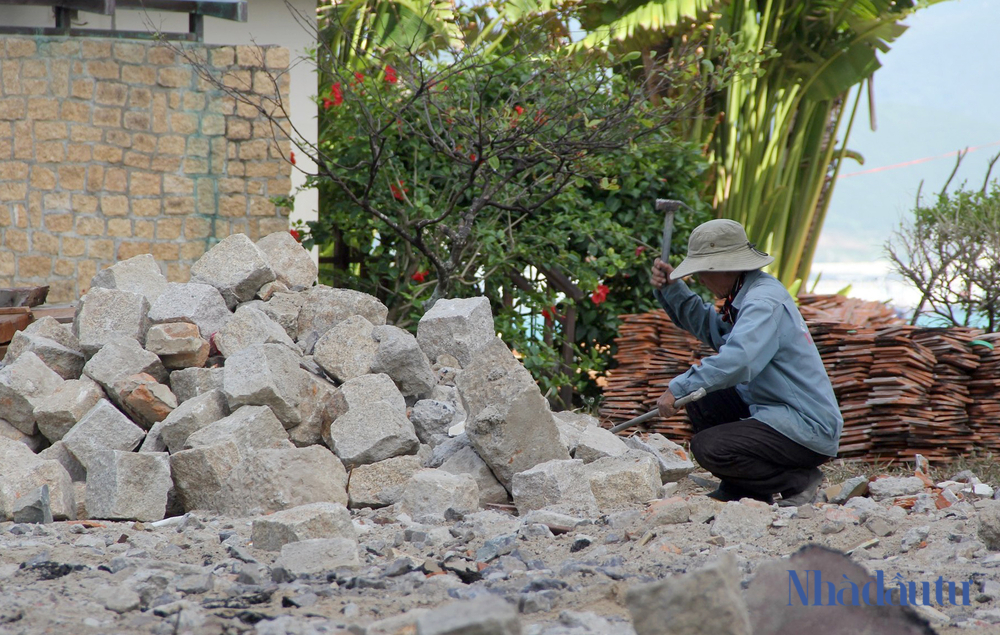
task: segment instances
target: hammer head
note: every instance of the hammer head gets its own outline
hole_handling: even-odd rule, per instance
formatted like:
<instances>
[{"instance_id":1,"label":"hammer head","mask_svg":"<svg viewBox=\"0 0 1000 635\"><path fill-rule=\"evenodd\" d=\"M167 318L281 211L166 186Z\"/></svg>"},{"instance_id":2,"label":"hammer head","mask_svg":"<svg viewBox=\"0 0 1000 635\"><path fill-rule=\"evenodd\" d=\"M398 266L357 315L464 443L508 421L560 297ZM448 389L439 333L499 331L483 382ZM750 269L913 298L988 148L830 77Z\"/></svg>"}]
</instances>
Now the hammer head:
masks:
<instances>
[{"instance_id":1,"label":"hammer head","mask_svg":"<svg viewBox=\"0 0 1000 635\"><path fill-rule=\"evenodd\" d=\"M681 201L670 199L655 199L655 211L677 211L683 204Z\"/></svg>"}]
</instances>

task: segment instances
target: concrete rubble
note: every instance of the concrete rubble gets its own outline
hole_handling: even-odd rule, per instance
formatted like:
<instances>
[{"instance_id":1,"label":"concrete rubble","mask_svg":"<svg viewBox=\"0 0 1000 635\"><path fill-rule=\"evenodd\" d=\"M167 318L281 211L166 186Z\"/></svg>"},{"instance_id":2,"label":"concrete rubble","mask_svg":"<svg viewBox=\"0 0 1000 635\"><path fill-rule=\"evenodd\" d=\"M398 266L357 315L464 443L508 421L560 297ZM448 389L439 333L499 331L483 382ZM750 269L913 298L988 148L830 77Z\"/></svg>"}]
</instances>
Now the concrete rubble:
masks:
<instances>
[{"instance_id":1,"label":"concrete rubble","mask_svg":"<svg viewBox=\"0 0 1000 635\"><path fill-rule=\"evenodd\" d=\"M993 487L964 472L935 484L923 468L912 476L861 477L828 484L817 503L789 509L748 500L720 504L686 476L697 469L683 448L658 434L615 437L585 412L553 412L531 376L496 333L486 298L439 300L420 320L414 335L386 322L388 310L376 297L317 285L317 271L308 254L283 231L257 241L236 234L218 243L193 267L191 283L168 284L151 256L135 257L98 273L71 326L43 318L15 337L0 368L0 631L53 632L81 624L95 632L174 633L366 633L593 635L664 633L758 633L769 616L766 592L789 554L807 544L823 545L840 558L815 565L856 579L862 569L921 581L929 570L957 582L975 575L974 604L921 607L919 614L936 628L995 629L1000 620L1000 501L992 501ZM917 632L902 617L875 632ZM788 584L773 602L785 604Z\"/></svg>"}]
</instances>

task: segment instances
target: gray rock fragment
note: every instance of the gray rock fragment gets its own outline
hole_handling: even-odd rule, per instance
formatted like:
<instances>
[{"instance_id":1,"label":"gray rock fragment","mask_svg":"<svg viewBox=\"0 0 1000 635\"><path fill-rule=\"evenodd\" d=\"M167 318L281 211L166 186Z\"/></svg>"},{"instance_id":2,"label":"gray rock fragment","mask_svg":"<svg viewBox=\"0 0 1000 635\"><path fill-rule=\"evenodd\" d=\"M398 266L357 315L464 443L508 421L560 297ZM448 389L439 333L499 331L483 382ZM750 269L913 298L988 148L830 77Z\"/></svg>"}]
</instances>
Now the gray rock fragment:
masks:
<instances>
[{"instance_id":1,"label":"gray rock fragment","mask_svg":"<svg viewBox=\"0 0 1000 635\"><path fill-rule=\"evenodd\" d=\"M993 551L1000 551L1000 501L990 501L983 504L978 516L978 523L977 534L987 548Z\"/></svg>"},{"instance_id":2,"label":"gray rock fragment","mask_svg":"<svg viewBox=\"0 0 1000 635\"><path fill-rule=\"evenodd\" d=\"M562 512L575 513L591 516L598 512L598 504L591 487L589 475L585 466L581 460L568 459L547 461L514 475L512 483L512 491L514 503L522 516L530 511L545 508L554 508Z\"/></svg>"},{"instance_id":3,"label":"gray rock fragment","mask_svg":"<svg viewBox=\"0 0 1000 635\"><path fill-rule=\"evenodd\" d=\"M86 470L73 455L69 451L61 440L55 442L47 448L38 453L38 458L45 460L54 460L60 463L66 470L73 482L84 482L86 479Z\"/></svg>"},{"instance_id":4,"label":"gray rock fragment","mask_svg":"<svg viewBox=\"0 0 1000 635\"><path fill-rule=\"evenodd\" d=\"M695 466L682 446L675 443L658 433L652 433L644 440L634 436L624 439L628 447L650 453L656 459L659 466L662 483L677 482L695 470Z\"/></svg>"},{"instance_id":5,"label":"gray rock fragment","mask_svg":"<svg viewBox=\"0 0 1000 635\"><path fill-rule=\"evenodd\" d=\"M73 486L70 476L60 463L54 460L47 460L34 454L25 444L0 436L0 519L7 520L12 518L14 508L17 500L35 490L47 484L50 494L50 508L55 520L76 519L76 505Z\"/></svg>"},{"instance_id":6,"label":"gray rock fragment","mask_svg":"<svg viewBox=\"0 0 1000 635\"><path fill-rule=\"evenodd\" d=\"M343 382L372 373L372 366L379 344L373 337L374 325L362 316L352 316L337 324L318 339L313 352L313 360L338 381Z\"/></svg>"},{"instance_id":7,"label":"gray rock fragment","mask_svg":"<svg viewBox=\"0 0 1000 635\"><path fill-rule=\"evenodd\" d=\"M312 287L316 282L318 269L311 255L293 238L289 232L282 231L270 234L257 241L257 246L265 255L275 273L277 281L282 283L290 290L297 291Z\"/></svg>"},{"instance_id":8,"label":"gray rock fragment","mask_svg":"<svg viewBox=\"0 0 1000 635\"><path fill-rule=\"evenodd\" d=\"M421 615L417 620L417 635L521 635L522 631L517 608L497 596L487 593L471 600L450 603Z\"/></svg>"},{"instance_id":9,"label":"gray rock fragment","mask_svg":"<svg viewBox=\"0 0 1000 635\"><path fill-rule=\"evenodd\" d=\"M168 375L158 356L144 349L132 339L124 339L108 343L84 365L83 373L98 383L113 400L121 401L114 387L122 380L134 375L148 374L158 382L164 383Z\"/></svg>"},{"instance_id":10,"label":"gray rock fragment","mask_svg":"<svg viewBox=\"0 0 1000 635\"><path fill-rule=\"evenodd\" d=\"M12 519L15 523L48 524L54 522L50 504L49 486L46 484L18 498L14 504Z\"/></svg>"},{"instance_id":11,"label":"gray rock fragment","mask_svg":"<svg viewBox=\"0 0 1000 635\"><path fill-rule=\"evenodd\" d=\"M3 359L3 365L13 364L23 353L30 351L39 357L47 366L58 374L64 379L74 379L79 378L86 360L82 350L69 348L54 340L30 331L30 324L27 330L16 332L8 346L7 352Z\"/></svg>"},{"instance_id":12,"label":"gray rock fragment","mask_svg":"<svg viewBox=\"0 0 1000 635\"><path fill-rule=\"evenodd\" d=\"M658 465L653 457L646 453L635 450L628 450L624 455L604 457L585 466L591 488L600 508L606 510L637 504L644 504L659 497L661 483Z\"/></svg>"},{"instance_id":13,"label":"gray rock fragment","mask_svg":"<svg viewBox=\"0 0 1000 635\"><path fill-rule=\"evenodd\" d=\"M202 256L191 268L191 282L207 284L218 289L231 311L239 303L252 300L263 285L276 279L275 274L266 255L244 234L233 234L223 239Z\"/></svg>"},{"instance_id":14,"label":"gray rock fragment","mask_svg":"<svg viewBox=\"0 0 1000 635\"><path fill-rule=\"evenodd\" d=\"M170 373L169 380L170 387L180 404L199 395L215 390L223 390L224 384L224 368L219 367L215 368L188 368L174 371Z\"/></svg>"},{"instance_id":15,"label":"gray rock fragment","mask_svg":"<svg viewBox=\"0 0 1000 635\"><path fill-rule=\"evenodd\" d=\"M877 479L869 483L869 492L872 498L876 500L881 500L898 496L917 494L924 491L925 485L921 478L915 477L889 477Z\"/></svg>"},{"instance_id":16,"label":"gray rock fragment","mask_svg":"<svg viewBox=\"0 0 1000 635\"><path fill-rule=\"evenodd\" d=\"M184 449L184 445L190 435L228 416L230 412L225 394L218 390L212 390L202 395L189 399L172 411L161 423L158 428L159 434L168 450L174 452Z\"/></svg>"},{"instance_id":17,"label":"gray rock fragment","mask_svg":"<svg viewBox=\"0 0 1000 635\"><path fill-rule=\"evenodd\" d=\"M164 517L167 506L168 493L172 487L169 459L167 453L139 453L110 450L102 453L98 459L92 462L87 474L87 492L86 505L88 514L93 518L120 520L133 520L145 522L160 520Z\"/></svg>"},{"instance_id":18,"label":"gray rock fragment","mask_svg":"<svg viewBox=\"0 0 1000 635\"><path fill-rule=\"evenodd\" d=\"M410 412L409 419L413 424L417 435L422 443L431 443L436 435L446 435L456 415L456 409L448 403L431 399L425 399L416 402Z\"/></svg>"},{"instance_id":19,"label":"gray rock fragment","mask_svg":"<svg viewBox=\"0 0 1000 635\"><path fill-rule=\"evenodd\" d=\"M268 301L253 305L261 310L284 329L287 335L294 340L298 340L298 320L300 311L305 299L305 294L297 293L275 293Z\"/></svg>"},{"instance_id":20,"label":"gray rock fragment","mask_svg":"<svg viewBox=\"0 0 1000 635\"><path fill-rule=\"evenodd\" d=\"M469 474L452 474L441 470L425 469L416 473L406 485L398 506L401 512L408 514L417 522L432 523L442 523L449 519L449 510L460 515L475 512L479 506L479 491L475 481Z\"/></svg>"},{"instance_id":21,"label":"gray rock fragment","mask_svg":"<svg viewBox=\"0 0 1000 635\"><path fill-rule=\"evenodd\" d=\"M98 272L91 280L91 288L97 288L114 289L143 295L150 304L154 303L166 289L168 282L161 272L159 266L152 254L141 254L115 264Z\"/></svg>"},{"instance_id":22,"label":"gray rock fragment","mask_svg":"<svg viewBox=\"0 0 1000 635\"><path fill-rule=\"evenodd\" d=\"M35 408L35 415L39 430L48 439L53 442L59 441L80 419L104 397L104 392L98 384L85 375L81 380L68 380L62 384Z\"/></svg>"},{"instance_id":23,"label":"gray rock fragment","mask_svg":"<svg viewBox=\"0 0 1000 635\"><path fill-rule=\"evenodd\" d=\"M711 535L724 537L727 544L754 540L766 535L769 526L773 519L773 514L769 505L755 501L728 502L717 511L710 531Z\"/></svg>"},{"instance_id":24,"label":"gray rock fragment","mask_svg":"<svg viewBox=\"0 0 1000 635\"><path fill-rule=\"evenodd\" d=\"M480 350L490 345L496 334L489 299L482 297L438 300L431 309L422 316L418 324L417 339L422 350L432 362L436 362L441 355L451 355L465 368L471 363Z\"/></svg>"},{"instance_id":25,"label":"gray rock fragment","mask_svg":"<svg viewBox=\"0 0 1000 635\"><path fill-rule=\"evenodd\" d=\"M223 381L223 389L233 410L245 405L269 406L285 427L290 429L301 422L300 403L304 391L303 378L299 372L298 356L285 346L277 344L257 344L247 347L226 359Z\"/></svg>"},{"instance_id":26,"label":"gray rock fragment","mask_svg":"<svg viewBox=\"0 0 1000 635\"><path fill-rule=\"evenodd\" d=\"M0 367L0 404L3 408L0 412L5 420L26 435L31 436L38 433L34 409L43 403L65 380L47 366L38 356L31 352L25 352L12 365Z\"/></svg>"},{"instance_id":27,"label":"gray rock fragment","mask_svg":"<svg viewBox=\"0 0 1000 635\"><path fill-rule=\"evenodd\" d=\"M145 435L144 431L132 422L108 401L102 398L63 438L64 445L88 472L92 466L96 466L105 450L116 450L130 452L137 447Z\"/></svg>"},{"instance_id":28,"label":"gray rock fragment","mask_svg":"<svg viewBox=\"0 0 1000 635\"><path fill-rule=\"evenodd\" d=\"M747 608L740 593L740 578L733 555L727 554L711 565L690 573L632 587L627 592L626 601L637 635L662 635L665 625L669 625L669 632L679 635L751 635L752 631Z\"/></svg>"},{"instance_id":29,"label":"gray rock fragment","mask_svg":"<svg viewBox=\"0 0 1000 635\"><path fill-rule=\"evenodd\" d=\"M195 324L186 322L173 322L175 323L158 324L151 326L147 332L146 341L146 350L159 356L165 367L169 369L179 369L204 366L207 361L210 350L209 342L201 337L199 328Z\"/></svg>"},{"instance_id":30,"label":"gray rock fragment","mask_svg":"<svg viewBox=\"0 0 1000 635\"><path fill-rule=\"evenodd\" d=\"M351 508L368 507L382 507L397 503L402 496L404 488L414 474L423 469L420 459L412 454L394 457L373 463L355 467L351 470L348 489Z\"/></svg>"},{"instance_id":31,"label":"gray rock fragment","mask_svg":"<svg viewBox=\"0 0 1000 635\"><path fill-rule=\"evenodd\" d=\"M198 326L201 336L207 339L223 328L232 316L219 290L208 284L191 283L170 283L166 290L151 306L148 314L150 322L156 324L182 322L192 323Z\"/></svg>"},{"instance_id":32,"label":"gray rock fragment","mask_svg":"<svg viewBox=\"0 0 1000 635\"><path fill-rule=\"evenodd\" d=\"M144 343L149 321L147 317L150 307L146 298L140 294L114 289L92 288L80 300L73 323L73 334L78 338L82 351L89 356L94 355L105 345L114 341L125 339L135 340L140 346Z\"/></svg>"},{"instance_id":33,"label":"gray rock fragment","mask_svg":"<svg viewBox=\"0 0 1000 635\"><path fill-rule=\"evenodd\" d=\"M242 305L237 308L233 317L215 336L215 343L220 353L225 357L229 357L254 344L281 344L298 354L298 349L280 325L275 322L262 311L252 306Z\"/></svg>"},{"instance_id":34,"label":"gray rock fragment","mask_svg":"<svg viewBox=\"0 0 1000 635\"><path fill-rule=\"evenodd\" d=\"M627 452L629 448L624 441L604 428L590 426L583 431L577 441L577 445L573 457L582 460L586 463L590 463L605 457L621 456Z\"/></svg>"},{"instance_id":35,"label":"gray rock fragment","mask_svg":"<svg viewBox=\"0 0 1000 635\"><path fill-rule=\"evenodd\" d=\"M229 415L212 421L203 427L197 429L189 422L183 427L171 431L168 446L173 452L229 442L233 443L243 452L252 449L277 448L288 448L292 447L287 437L287 433L277 418L269 408L262 406L242 406ZM216 397L210 393L199 397L207 413L213 415L223 411ZM200 420L205 421L210 417L203 414ZM183 441L177 443L180 437L184 437Z\"/></svg>"},{"instance_id":36,"label":"gray rock fragment","mask_svg":"<svg viewBox=\"0 0 1000 635\"><path fill-rule=\"evenodd\" d=\"M272 568L272 576L278 583L303 578L320 577L341 567L355 567L359 565L357 541L346 538L322 538L304 540L288 543L282 546L280 555L276 560Z\"/></svg>"},{"instance_id":37,"label":"gray rock fragment","mask_svg":"<svg viewBox=\"0 0 1000 635\"><path fill-rule=\"evenodd\" d=\"M347 413L336 418L330 426L328 436L329 446L349 468L385 460L397 456L416 453L419 447L419 441L409 420L395 407L388 401L380 400L350 408Z\"/></svg>"},{"instance_id":38,"label":"gray rock fragment","mask_svg":"<svg viewBox=\"0 0 1000 635\"><path fill-rule=\"evenodd\" d=\"M304 297L298 317L298 341L305 354L312 354L316 342L331 329L352 316L360 316L376 326L385 324L388 310L377 298L360 292L346 289L334 289L320 285L303 293Z\"/></svg>"},{"instance_id":39,"label":"gray rock fragment","mask_svg":"<svg viewBox=\"0 0 1000 635\"><path fill-rule=\"evenodd\" d=\"M404 396L420 397L429 394L437 383L437 379L426 356L419 346L415 337L405 330L389 325L375 326L371 333L372 338L377 342L377 349L370 366L370 373L386 373L395 383Z\"/></svg>"},{"instance_id":40,"label":"gray rock fragment","mask_svg":"<svg viewBox=\"0 0 1000 635\"><path fill-rule=\"evenodd\" d=\"M509 497L508 492L496 478L488 467L471 446L465 446L442 463L439 469L454 474L467 474L473 477L477 484L479 492L479 506L484 507L488 504L507 504Z\"/></svg>"},{"instance_id":41,"label":"gray rock fragment","mask_svg":"<svg viewBox=\"0 0 1000 635\"><path fill-rule=\"evenodd\" d=\"M276 512L267 516L255 518L252 523L251 539L255 548L270 551L280 551L285 544L305 540L323 538L345 538L356 541L356 534L352 522L350 512L341 504L325 502L319 502L300 506Z\"/></svg>"}]
</instances>

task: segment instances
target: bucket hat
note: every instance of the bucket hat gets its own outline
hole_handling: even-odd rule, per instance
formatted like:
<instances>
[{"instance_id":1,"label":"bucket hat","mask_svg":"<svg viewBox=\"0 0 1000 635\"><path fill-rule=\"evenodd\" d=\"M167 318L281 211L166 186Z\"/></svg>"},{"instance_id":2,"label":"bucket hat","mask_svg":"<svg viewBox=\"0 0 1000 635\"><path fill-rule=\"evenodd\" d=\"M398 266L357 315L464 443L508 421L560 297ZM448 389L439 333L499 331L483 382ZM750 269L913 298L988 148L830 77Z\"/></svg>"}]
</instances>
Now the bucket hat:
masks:
<instances>
[{"instance_id":1,"label":"bucket hat","mask_svg":"<svg viewBox=\"0 0 1000 635\"><path fill-rule=\"evenodd\" d=\"M671 280L676 280L698 272L715 271L748 271L758 269L773 262L774 258L759 250L749 241L742 224L729 219L715 219L700 225L690 233L687 256L670 275Z\"/></svg>"}]
</instances>

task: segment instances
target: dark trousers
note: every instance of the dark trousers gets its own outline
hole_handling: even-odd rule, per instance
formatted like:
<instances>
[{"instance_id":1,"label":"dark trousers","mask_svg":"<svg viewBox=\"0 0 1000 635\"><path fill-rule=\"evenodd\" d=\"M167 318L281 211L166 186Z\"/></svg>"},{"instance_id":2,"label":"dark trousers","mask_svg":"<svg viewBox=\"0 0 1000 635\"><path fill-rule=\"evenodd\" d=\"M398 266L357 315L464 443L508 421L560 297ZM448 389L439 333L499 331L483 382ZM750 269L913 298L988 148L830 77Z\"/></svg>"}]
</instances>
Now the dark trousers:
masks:
<instances>
[{"instance_id":1,"label":"dark trousers","mask_svg":"<svg viewBox=\"0 0 1000 635\"><path fill-rule=\"evenodd\" d=\"M830 458L809 449L793 441L762 422L750 418L749 408L733 387L710 393L700 400L685 406L695 433L690 442L691 452L703 468L722 480L724 489L730 492L764 500L777 492L787 497L804 490L817 467Z\"/></svg>"}]
</instances>

